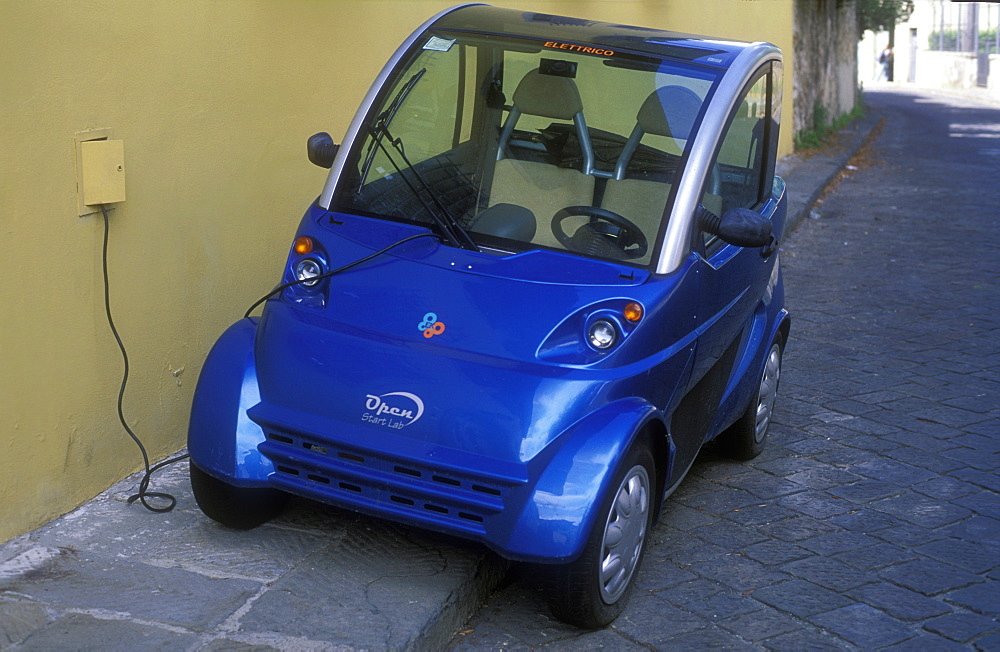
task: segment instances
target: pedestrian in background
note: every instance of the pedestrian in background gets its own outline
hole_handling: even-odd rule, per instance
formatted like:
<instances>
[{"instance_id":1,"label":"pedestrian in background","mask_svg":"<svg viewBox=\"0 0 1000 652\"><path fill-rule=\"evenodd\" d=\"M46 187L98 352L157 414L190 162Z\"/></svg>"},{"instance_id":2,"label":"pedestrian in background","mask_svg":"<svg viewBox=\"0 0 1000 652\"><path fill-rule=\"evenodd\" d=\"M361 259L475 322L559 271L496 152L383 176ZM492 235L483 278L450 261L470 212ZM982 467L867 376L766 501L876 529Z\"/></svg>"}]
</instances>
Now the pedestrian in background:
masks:
<instances>
[{"instance_id":1,"label":"pedestrian in background","mask_svg":"<svg viewBox=\"0 0 1000 652\"><path fill-rule=\"evenodd\" d=\"M877 77L877 81L892 81L891 77L893 53L892 48L887 44L878 57L878 61L880 65L880 69Z\"/></svg>"}]
</instances>

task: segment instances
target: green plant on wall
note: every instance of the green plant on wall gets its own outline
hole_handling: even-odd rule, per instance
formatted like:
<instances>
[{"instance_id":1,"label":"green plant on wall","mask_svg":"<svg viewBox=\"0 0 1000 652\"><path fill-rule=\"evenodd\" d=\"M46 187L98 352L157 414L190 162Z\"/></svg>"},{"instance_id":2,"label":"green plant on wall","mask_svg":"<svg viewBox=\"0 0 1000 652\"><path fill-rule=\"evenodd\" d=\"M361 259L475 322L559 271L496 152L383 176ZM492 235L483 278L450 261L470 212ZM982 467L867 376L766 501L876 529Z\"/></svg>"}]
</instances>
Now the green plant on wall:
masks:
<instances>
[{"instance_id":1,"label":"green plant on wall","mask_svg":"<svg viewBox=\"0 0 1000 652\"><path fill-rule=\"evenodd\" d=\"M849 124L854 120L863 116L865 112L865 108L860 91L855 106L851 111L840 115L831 121L829 109L818 100L814 103L813 112L812 127L798 131L794 136L795 150L800 151L819 148L830 139L832 135Z\"/></svg>"}]
</instances>

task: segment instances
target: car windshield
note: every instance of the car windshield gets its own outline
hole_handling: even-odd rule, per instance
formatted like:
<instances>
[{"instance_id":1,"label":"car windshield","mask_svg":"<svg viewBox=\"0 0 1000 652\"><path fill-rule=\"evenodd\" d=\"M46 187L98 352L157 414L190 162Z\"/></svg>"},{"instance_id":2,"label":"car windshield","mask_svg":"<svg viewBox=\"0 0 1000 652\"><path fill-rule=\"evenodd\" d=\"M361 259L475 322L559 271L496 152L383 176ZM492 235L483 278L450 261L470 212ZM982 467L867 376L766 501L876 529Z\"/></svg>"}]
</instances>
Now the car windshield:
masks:
<instances>
[{"instance_id":1,"label":"car windshield","mask_svg":"<svg viewBox=\"0 0 1000 652\"><path fill-rule=\"evenodd\" d=\"M506 254L544 247L644 266L653 264L677 173L720 72L714 69L569 43L444 31L422 38L398 68L371 111L349 157L331 206L333 210L428 225L452 244Z\"/></svg>"}]
</instances>

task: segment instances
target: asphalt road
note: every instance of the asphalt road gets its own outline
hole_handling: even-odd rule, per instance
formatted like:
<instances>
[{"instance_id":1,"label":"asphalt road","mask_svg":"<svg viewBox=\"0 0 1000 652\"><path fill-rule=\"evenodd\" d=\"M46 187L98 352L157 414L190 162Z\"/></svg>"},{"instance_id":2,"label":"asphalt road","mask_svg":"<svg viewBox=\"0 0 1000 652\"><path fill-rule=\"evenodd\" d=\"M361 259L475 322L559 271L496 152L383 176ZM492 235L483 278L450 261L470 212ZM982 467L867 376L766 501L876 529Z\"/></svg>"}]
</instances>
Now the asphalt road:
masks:
<instances>
[{"instance_id":1,"label":"asphalt road","mask_svg":"<svg viewBox=\"0 0 1000 652\"><path fill-rule=\"evenodd\" d=\"M1000 107L951 96L884 91L866 93L866 102L885 119L873 138L782 248L787 298L793 321L769 448L751 463L733 463L706 448L656 527L631 601L623 615L605 631L582 632L553 621L539 595L515 574L451 643L456 649L775 649L1000 650L1000 291Z\"/></svg>"}]
</instances>

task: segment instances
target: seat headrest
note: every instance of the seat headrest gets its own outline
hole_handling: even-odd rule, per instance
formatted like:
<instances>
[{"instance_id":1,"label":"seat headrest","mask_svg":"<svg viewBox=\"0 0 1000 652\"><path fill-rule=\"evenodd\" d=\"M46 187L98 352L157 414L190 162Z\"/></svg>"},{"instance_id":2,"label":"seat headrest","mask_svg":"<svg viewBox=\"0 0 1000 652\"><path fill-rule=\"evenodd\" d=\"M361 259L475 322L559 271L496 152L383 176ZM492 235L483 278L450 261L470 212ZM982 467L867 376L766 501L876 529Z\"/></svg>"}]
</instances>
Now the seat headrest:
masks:
<instances>
[{"instance_id":1,"label":"seat headrest","mask_svg":"<svg viewBox=\"0 0 1000 652\"><path fill-rule=\"evenodd\" d=\"M571 78L540 74L537 68L526 74L519 83L513 95L513 104L521 113L563 120L570 120L584 109L577 86Z\"/></svg>"},{"instance_id":2,"label":"seat headrest","mask_svg":"<svg viewBox=\"0 0 1000 652\"><path fill-rule=\"evenodd\" d=\"M702 103L701 99L692 90L679 86L673 85L660 88L649 95L642 105L637 116L637 122L644 132L656 135L672 137L676 139L688 139Z\"/></svg>"}]
</instances>

